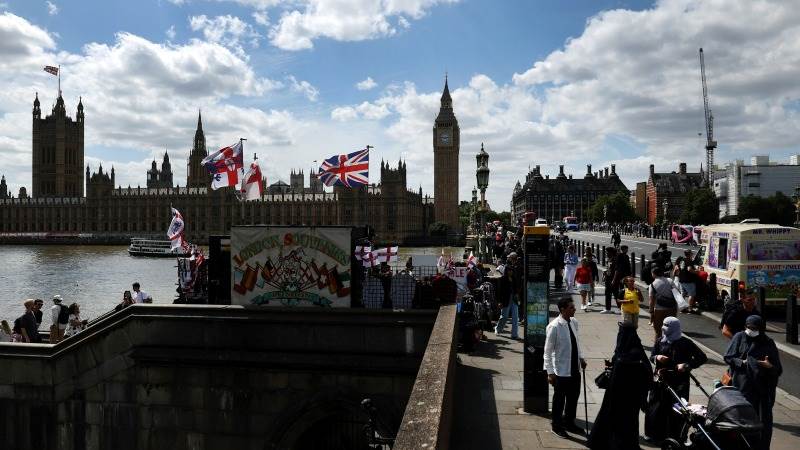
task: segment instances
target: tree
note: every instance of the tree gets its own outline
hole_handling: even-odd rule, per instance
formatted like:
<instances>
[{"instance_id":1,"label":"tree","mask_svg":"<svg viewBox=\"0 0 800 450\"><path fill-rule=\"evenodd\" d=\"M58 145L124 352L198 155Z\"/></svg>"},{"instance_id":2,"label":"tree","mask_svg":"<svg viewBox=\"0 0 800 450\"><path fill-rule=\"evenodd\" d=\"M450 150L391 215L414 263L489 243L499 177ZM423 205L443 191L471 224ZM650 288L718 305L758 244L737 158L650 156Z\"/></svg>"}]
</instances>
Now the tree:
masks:
<instances>
[{"instance_id":1,"label":"tree","mask_svg":"<svg viewBox=\"0 0 800 450\"><path fill-rule=\"evenodd\" d=\"M792 226L794 221L794 206L792 200L781 192L777 192L776 194L770 197L763 198L752 195L747 196L740 199L738 210L738 219L757 218L763 223L776 224L788 226Z\"/></svg>"},{"instance_id":2,"label":"tree","mask_svg":"<svg viewBox=\"0 0 800 450\"><path fill-rule=\"evenodd\" d=\"M606 195L598 197L593 205L589 208L588 213L589 219L595 222L602 222L604 219L604 207L607 207L605 216L609 222L614 223L633 221L637 219L636 213L630 203L628 193L620 192L612 195Z\"/></svg>"},{"instance_id":3,"label":"tree","mask_svg":"<svg viewBox=\"0 0 800 450\"><path fill-rule=\"evenodd\" d=\"M679 219L679 223L690 224L710 224L719 222L719 206L718 201L713 191L707 188L695 189L688 192L685 197L685 202L683 210Z\"/></svg>"}]
</instances>

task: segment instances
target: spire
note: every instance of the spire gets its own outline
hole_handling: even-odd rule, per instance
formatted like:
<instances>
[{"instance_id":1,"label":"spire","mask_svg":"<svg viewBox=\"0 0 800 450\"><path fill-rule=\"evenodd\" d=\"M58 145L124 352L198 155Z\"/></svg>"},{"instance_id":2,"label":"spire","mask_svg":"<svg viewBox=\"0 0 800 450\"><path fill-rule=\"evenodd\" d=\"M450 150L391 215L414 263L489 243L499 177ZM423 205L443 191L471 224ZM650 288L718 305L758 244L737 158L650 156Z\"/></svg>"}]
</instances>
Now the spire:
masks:
<instances>
[{"instance_id":1,"label":"spire","mask_svg":"<svg viewBox=\"0 0 800 450\"><path fill-rule=\"evenodd\" d=\"M202 132L202 125L201 112L202 111L198 110L198 117L197 130L201 132Z\"/></svg>"},{"instance_id":2,"label":"spire","mask_svg":"<svg viewBox=\"0 0 800 450\"><path fill-rule=\"evenodd\" d=\"M163 162L169 162L168 150L166 148L165 151L163 159Z\"/></svg>"},{"instance_id":3,"label":"spire","mask_svg":"<svg viewBox=\"0 0 800 450\"><path fill-rule=\"evenodd\" d=\"M40 106L40 102L38 98L38 92L36 92L35 99L33 103L33 114L34 118L40 118L41 116Z\"/></svg>"},{"instance_id":4,"label":"spire","mask_svg":"<svg viewBox=\"0 0 800 450\"><path fill-rule=\"evenodd\" d=\"M446 74L444 87L442 95L440 100L442 108L452 108L452 99L449 91L448 80L447 74Z\"/></svg>"},{"instance_id":5,"label":"spire","mask_svg":"<svg viewBox=\"0 0 800 450\"><path fill-rule=\"evenodd\" d=\"M40 106L40 102L38 98L38 92L35 93L34 107L37 108Z\"/></svg>"}]
</instances>

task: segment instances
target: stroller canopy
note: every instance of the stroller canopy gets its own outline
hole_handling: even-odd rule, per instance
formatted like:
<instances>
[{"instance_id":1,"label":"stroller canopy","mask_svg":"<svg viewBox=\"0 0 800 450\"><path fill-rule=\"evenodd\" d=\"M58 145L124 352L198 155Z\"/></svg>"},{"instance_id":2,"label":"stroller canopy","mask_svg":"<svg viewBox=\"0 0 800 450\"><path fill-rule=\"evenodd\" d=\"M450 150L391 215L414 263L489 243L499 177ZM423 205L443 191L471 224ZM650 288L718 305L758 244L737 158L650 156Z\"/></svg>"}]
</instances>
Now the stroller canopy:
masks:
<instances>
[{"instance_id":1,"label":"stroller canopy","mask_svg":"<svg viewBox=\"0 0 800 450\"><path fill-rule=\"evenodd\" d=\"M746 433L757 431L761 429L762 425L753 406L748 402L739 390L734 387L721 387L710 395L708 405L706 419L706 426L715 428L719 430L734 430Z\"/></svg>"}]
</instances>

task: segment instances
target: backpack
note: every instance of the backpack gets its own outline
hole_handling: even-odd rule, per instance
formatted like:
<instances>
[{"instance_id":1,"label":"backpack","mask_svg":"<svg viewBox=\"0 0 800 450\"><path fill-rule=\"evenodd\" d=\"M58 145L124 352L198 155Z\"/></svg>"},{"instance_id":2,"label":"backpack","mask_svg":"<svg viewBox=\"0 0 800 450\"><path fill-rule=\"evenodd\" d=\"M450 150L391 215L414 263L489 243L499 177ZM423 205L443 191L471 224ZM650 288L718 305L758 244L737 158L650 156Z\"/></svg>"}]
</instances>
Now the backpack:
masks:
<instances>
[{"instance_id":1,"label":"backpack","mask_svg":"<svg viewBox=\"0 0 800 450\"><path fill-rule=\"evenodd\" d=\"M68 324L69 322L69 308L63 305L59 305L60 307L58 318L58 323L61 324Z\"/></svg>"}]
</instances>

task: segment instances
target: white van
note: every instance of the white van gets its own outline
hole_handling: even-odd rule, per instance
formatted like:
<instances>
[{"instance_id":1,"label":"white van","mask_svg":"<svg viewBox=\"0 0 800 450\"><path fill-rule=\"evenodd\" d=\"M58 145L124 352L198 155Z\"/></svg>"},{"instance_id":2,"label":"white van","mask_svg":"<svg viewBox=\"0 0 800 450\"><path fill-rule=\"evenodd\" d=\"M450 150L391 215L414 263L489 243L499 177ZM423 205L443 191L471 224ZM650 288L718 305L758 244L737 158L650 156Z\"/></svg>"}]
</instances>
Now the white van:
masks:
<instances>
[{"instance_id":1,"label":"white van","mask_svg":"<svg viewBox=\"0 0 800 450\"><path fill-rule=\"evenodd\" d=\"M538 218L535 222L535 226L542 226L547 227L548 225L547 220L542 218Z\"/></svg>"},{"instance_id":2,"label":"white van","mask_svg":"<svg viewBox=\"0 0 800 450\"><path fill-rule=\"evenodd\" d=\"M752 223L740 223L738 224L717 224L703 227L701 237L703 257L702 259L706 272L716 274L718 291L731 293L731 280L735 279L745 283L745 287L762 286L766 288L766 301L777 304L784 302L789 294L800 287L800 229L776 225Z\"/></svg>"}]
</instances>

